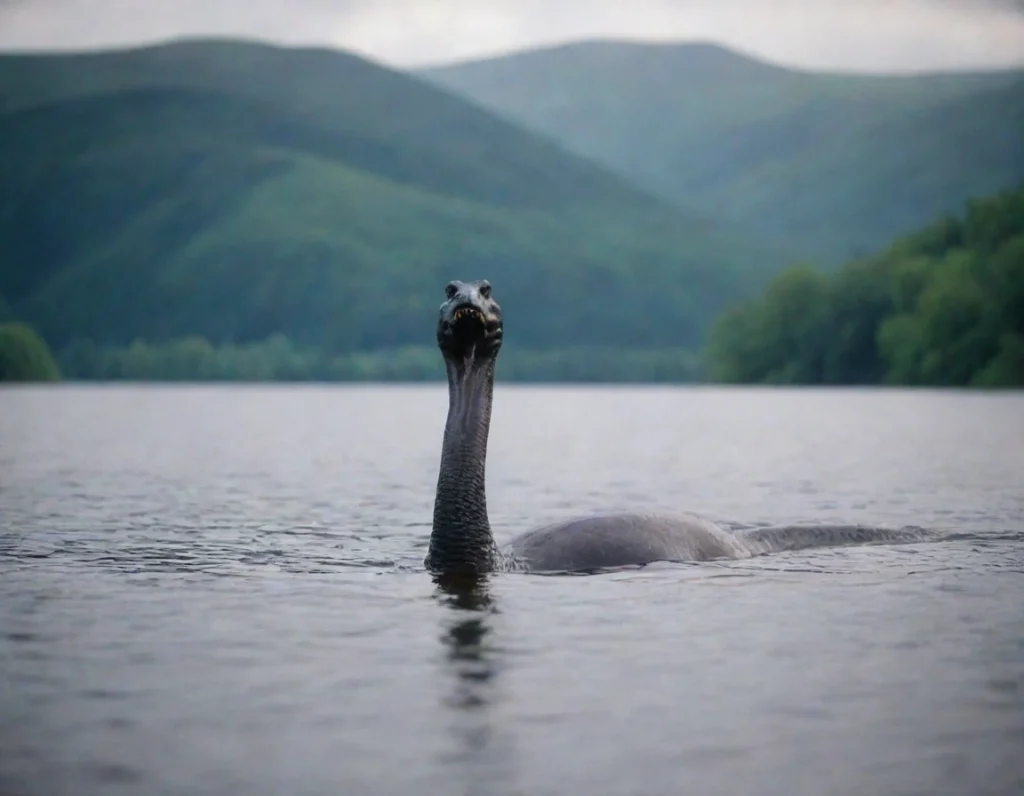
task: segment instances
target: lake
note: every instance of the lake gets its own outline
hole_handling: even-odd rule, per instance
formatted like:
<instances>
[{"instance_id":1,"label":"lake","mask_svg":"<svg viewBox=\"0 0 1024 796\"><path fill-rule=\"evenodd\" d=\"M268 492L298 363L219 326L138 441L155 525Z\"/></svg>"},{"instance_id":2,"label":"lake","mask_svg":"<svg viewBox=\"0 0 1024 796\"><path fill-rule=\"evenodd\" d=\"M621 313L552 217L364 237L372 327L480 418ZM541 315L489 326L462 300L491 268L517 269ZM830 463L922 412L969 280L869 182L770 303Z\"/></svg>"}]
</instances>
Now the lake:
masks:
<instances>
[{"instance_id":1,"label":"lake","mask_svg":"<svg viewBox=\"0 0 1024 796\"><path fill-rule=\"evenodd\" d=\"M489 509L499 541L540 522L601 509L656 508L694 511L734 526L825 521L934 527L954 534L943 542L801 551L738 561L652 567L590 576L498 575L474 584L436 584L422 571L447 402L445 386L64 386L0 389L0 792L7 796L426 794L715 796L1009 795L1024 792L1024 395L915 391L523 386L497 384L488 465Z\"/></svg>"}]
</instances>

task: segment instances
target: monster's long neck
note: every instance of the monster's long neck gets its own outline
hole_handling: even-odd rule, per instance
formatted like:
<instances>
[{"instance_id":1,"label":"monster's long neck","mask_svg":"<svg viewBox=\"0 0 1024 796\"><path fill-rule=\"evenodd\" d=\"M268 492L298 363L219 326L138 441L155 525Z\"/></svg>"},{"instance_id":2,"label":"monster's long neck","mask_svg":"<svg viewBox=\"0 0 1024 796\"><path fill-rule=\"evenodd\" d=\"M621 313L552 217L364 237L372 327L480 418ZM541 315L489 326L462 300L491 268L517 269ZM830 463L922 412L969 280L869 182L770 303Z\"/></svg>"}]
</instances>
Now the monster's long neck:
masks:
<instances>
[{"instance_id":1,"label":"monster's long neck","mask_svg":"<svg viewBox=\"0 0 1024 796\"><path fill-rule=\"evenodd\" d=\"M485 489L485 462L492 402L495 358L491 356L479 362L471 357L464 361L446 360L449 385L449 410L445 430L427 563L431 570L445 572L485 572L495 569L496 548L488 520Z\"/></svg>"}]
</instances>

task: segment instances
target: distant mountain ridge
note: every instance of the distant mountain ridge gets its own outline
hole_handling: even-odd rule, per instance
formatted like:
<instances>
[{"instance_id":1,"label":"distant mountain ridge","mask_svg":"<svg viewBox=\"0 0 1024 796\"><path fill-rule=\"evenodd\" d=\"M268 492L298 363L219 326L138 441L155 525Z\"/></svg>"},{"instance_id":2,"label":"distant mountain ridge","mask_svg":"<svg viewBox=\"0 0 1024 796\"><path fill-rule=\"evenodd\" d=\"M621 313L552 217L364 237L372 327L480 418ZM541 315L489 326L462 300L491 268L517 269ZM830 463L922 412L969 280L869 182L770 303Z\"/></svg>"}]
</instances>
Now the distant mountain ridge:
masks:
<instances>
[{"instance_id":1,"label":"distant mountain ridge","mask_svg":"<svg viewBox=\"0 0 1024 796\"><path fill-rule=\"evenodd\" d=\"M342 52L274 47L237 41L191 40L95 54L0 55L0 168L6 189L0 197L0 293L14 315L35 325L54 346L84 339L115 345L200 334L215 343L260 340L278 332L303 345L348 352L430 341L443 285L450 279L488 277L509 313L510 339L537 348L575 345L694 346L719 309L750 291L783 262L783 256L677 209L592 162L423 81Z\"/></svg>"},{"instance_id":2,"label":"distant mountain ridge","mask_svg":"<svg viewBox=\"0 0 1024 796\"><path fill-rule=\"evenodd\" d=\"M765 236L801 243L806 254L833 262L884 245L890 238L945 213L955 213L966 199L1013 186L1024 174L1024 70L885 76L812 72L766 63L713 44L642 44L592 40L420 70L415 73L555 141L691 211L731 221Z\"/></svg>"},{"instance_id":3,"label":"distant mountain ridge","mask_svg":"<svg viewBox=\"0 0 1024 796\"><path fill-rule=\"evenodd\" d=\"M273 107L290 115L291 122L312 126L322 133L347 137L334 146L357 158L356 148L385 150L395 146L409 146L409 133L429 139L429 146L418 147L419 153L445 158L448 169L464 168L463 160L487 179L516 177L517 190L530 190L530 199L560 199L563 190L611 190L632 194L631 201L640 201L646 194L615 178L589 160L561 150L564 165L563 181L543 181L544 172L522 174L522 167L557 148L427 85L413 91L408 77L341 50L281 48L229 40L184 40L158 46L68 55L0 55L0 101L0 112L11 114L64 102L80 102L120 95L133 96L199 92L211 100ZM515 201L519 194L494 190L488 200ZM490 148L467 152L464 145L469 141ZM476 168L483 157L492 157L487 170ZM354 125L349 121L358 111L363 113Z\"/></svg>"}]
</instances>

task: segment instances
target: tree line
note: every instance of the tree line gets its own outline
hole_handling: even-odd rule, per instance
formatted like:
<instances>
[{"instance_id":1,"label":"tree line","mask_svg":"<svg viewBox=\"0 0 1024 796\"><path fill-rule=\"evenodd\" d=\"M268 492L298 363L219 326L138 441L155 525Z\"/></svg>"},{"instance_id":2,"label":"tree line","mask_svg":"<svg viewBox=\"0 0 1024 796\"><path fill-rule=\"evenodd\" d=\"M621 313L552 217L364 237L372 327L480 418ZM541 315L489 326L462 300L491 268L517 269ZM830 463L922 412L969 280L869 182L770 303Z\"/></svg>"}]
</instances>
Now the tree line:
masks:
<instances>
[{"instance_id":1,"label":"tree line","mask_svg":"<svg viewBox=\"0 0 1024 796\"><path fill-rule=\"evenodd\" d=\"M855 259L832 273L797 263L777 275L762 294L730 309L714 324L703 356L679 347L657 348L577 346L546 349L505 346L498 369L499 380L544 382L675 382L712 381L728 383L1006 387L1024 386L1024 184L1014 190L968 202L962 216L949 216L899 240L877 255ZM215 345L199 335L152 343L139 339L126 346L101 345L77 339L53 356L45 341L28 326L0 317L0 381L52 381L61 377L80 380L187 381L436 381L445 379L441 357L434 346L402 346L372 351L339 351L298 344L279 333L257 342ZM11 310L0 301L0 308L8 318Z\"/></svg>"},{"instance_id":2,"label":"tree line","mask_svg":"<svg viewBox=\"0 0 1024 796\"><path fill-rule=\"evenodd\" d=\"M902 237L878 255L853 260L831 274L802 263L781 272L761 295L731 308L714 324L706 353L707 376L718 382L739 383L854 385L875 384L956 387L1024 386L1024 185L994 196L968 201L962 216L943 218L918 232Z\"/></svg>"},{"instance_id":3,"label":"tree line","mask_svg":"<svg viewBox=\"0 0 1024 796\"><path fill-rule=\"evenodd\" d=\"M407 346L384 350L336 354L320 349L296 345L286 337L279 334L257 343L214 345L198 335L159 344L137 340L127 347L99 346L90 342L76 342L59 353L60 367L66 378L83 380L180 381L392 382L397 381L443 381L446 377L442 357L435 346ZM499 359L497 379L511 381L546 382L691 382L699 376L697 356L680 349L619 349L603 347L587 347L535 350L506 346Z\"/></svg>"}]
</instances>

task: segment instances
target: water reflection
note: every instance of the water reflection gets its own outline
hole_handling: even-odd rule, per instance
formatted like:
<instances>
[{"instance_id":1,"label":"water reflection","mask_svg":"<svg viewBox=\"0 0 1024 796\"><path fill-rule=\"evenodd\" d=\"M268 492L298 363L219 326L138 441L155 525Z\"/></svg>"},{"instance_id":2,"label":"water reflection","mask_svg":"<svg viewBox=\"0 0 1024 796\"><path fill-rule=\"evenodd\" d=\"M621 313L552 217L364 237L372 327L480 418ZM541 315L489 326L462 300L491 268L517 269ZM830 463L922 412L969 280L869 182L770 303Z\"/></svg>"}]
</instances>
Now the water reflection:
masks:
<instances>
[{"instance_id":1,"label":"water reflection","mask_svg":"<svg viewBox=\"0 0 1024 796\"><path fill-rule=\"evenodd\" d=\"M482 708L488 704L495 671L494 648L488 644L492 631L490 621L496 609L490 590L490 582L485 575L445 575L434 577L439 599L453 610L442 640L447 649L446 657L455 675L455 692L444 701L451 706L465 709Z\"/></svg>"},{"instance_id":2,"label":"water reflection","mask_svg":"<svg viewBox=\"0 0 1024 796\"><path fill-rule=\"evenodd\" d=\"M499 700L500 648L495 644L493 620L497 612L488 577L475 575L435 576L438 600L449 609L444 619L445 628L440 639L444 647L446 668L454 680L441 699L448 721L452 747L444 762L454 767L464 782L464 793L495 793L495 787L505 787L514 775L514 757L510 739L496 726L495 709Z\"/></svg>"}]
</instances>

